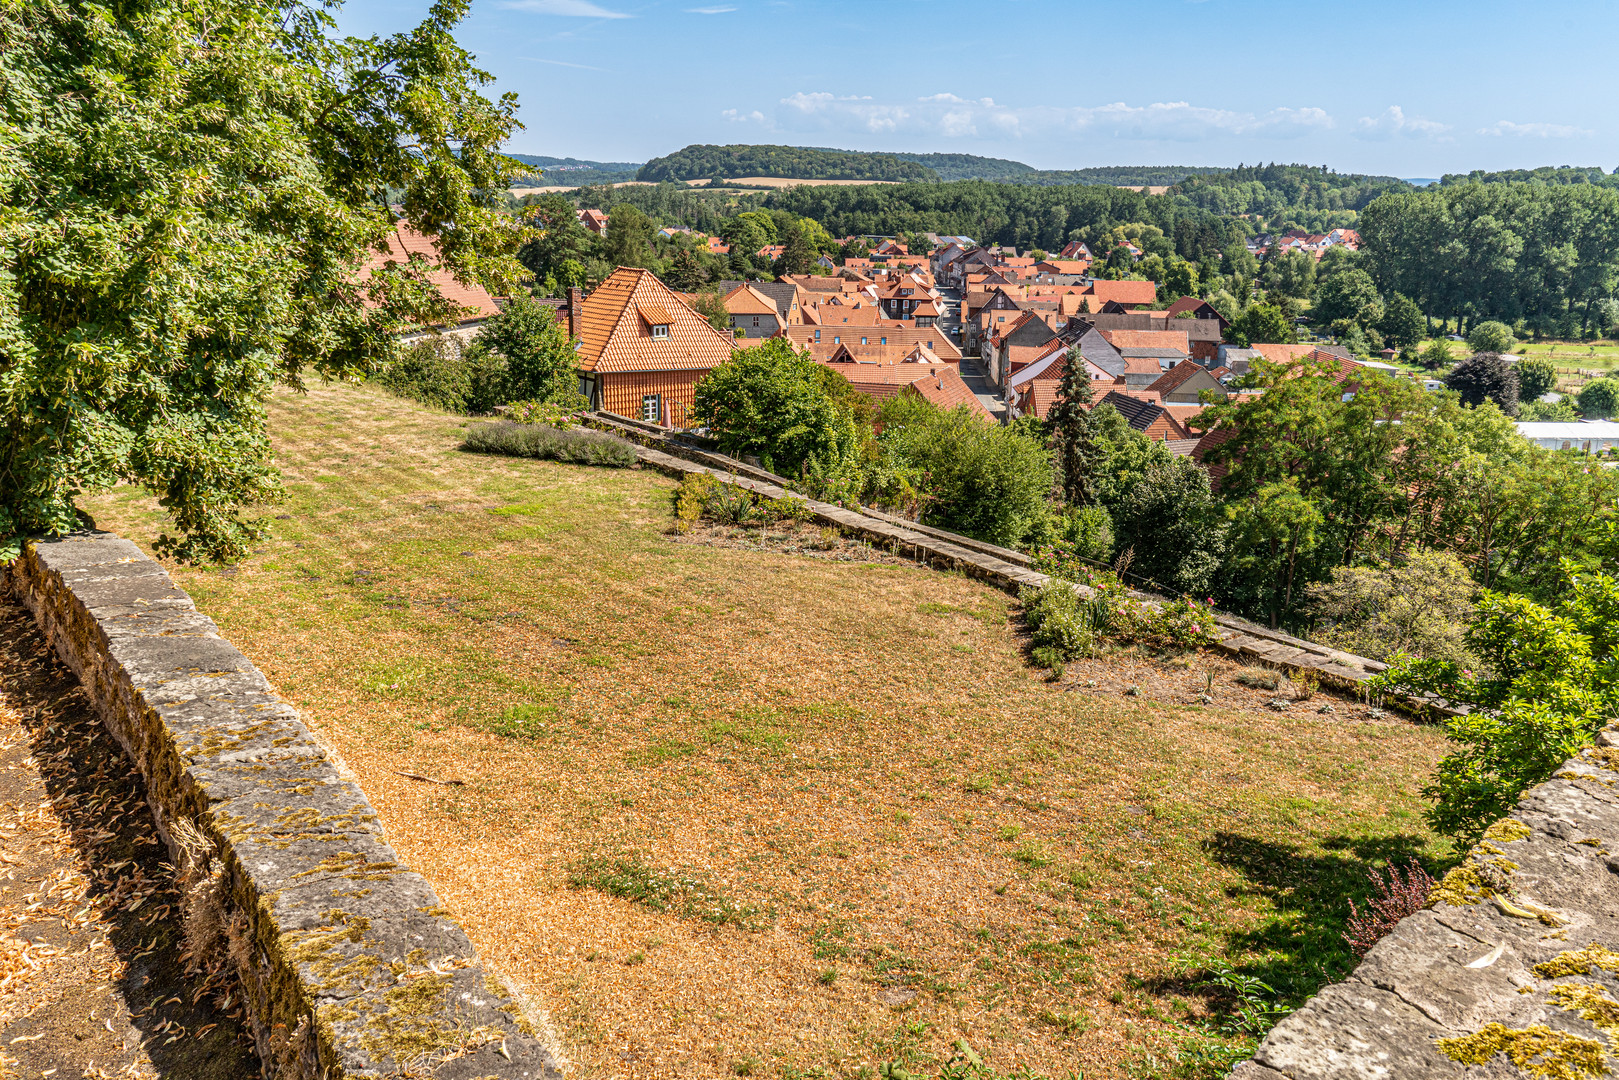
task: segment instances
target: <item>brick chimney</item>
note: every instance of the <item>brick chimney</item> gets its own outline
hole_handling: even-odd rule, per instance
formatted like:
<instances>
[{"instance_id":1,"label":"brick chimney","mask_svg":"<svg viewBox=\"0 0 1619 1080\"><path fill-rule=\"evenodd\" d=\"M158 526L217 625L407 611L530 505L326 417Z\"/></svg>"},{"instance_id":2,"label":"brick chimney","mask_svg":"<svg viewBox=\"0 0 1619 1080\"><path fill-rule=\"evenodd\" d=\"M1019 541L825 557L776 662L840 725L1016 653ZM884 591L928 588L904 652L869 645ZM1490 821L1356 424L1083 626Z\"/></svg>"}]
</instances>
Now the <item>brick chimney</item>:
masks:
<instances>
[{"instance_id":1,"label":"brick chimney","mask_svg":"<svg viewBox=\"0 0 1619 1080\"><path fill-rule=\"evenodd\" d=\"M579 338L582 324L582 306L583 294L581 288L573 287L568 289L568 330L570 337Z\"/></svg>"}]
</instances>

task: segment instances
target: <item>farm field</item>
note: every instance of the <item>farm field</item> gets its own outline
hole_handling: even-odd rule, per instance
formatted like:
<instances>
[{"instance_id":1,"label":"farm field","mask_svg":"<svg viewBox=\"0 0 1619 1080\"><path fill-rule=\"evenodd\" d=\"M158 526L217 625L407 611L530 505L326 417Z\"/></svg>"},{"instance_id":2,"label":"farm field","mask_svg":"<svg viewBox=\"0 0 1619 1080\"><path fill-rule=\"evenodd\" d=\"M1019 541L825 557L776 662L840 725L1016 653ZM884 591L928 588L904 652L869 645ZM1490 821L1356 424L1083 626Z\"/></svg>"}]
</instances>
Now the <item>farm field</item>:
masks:
<instances>
[{"instance_id":1,"label":"farm field","mask_svg":"<svg viewBox=\"0 0 1619 1080\"><path fill-rule=\"evenodd\" d=\"M359 776L399 852L431 881L493 966L512 977L547 1018L574 1077L872 1077L887 1060L931 1076L963 1038L997 1071L1095 1078L1216 1077L1252 1040L1235 1028L1235 998L1206 984L1221 970L1262 979L1293 1004L1353 963L1339 933L1371 866L1421 855L1434 866L1450 855L1423 827L1417 790L1444 749L1442 733L1323 694L1291 703L1237 682L1235 664L1209 656L1162 657L1132 650L1070 666L1065 682L1048 683L1025 662L1015 599L966 578L884 560L850 561L668 533L671 481L656 474L471 455L457 450L464 421L358 385L317 386L271 399L270 429L289 493L260 549L235 568L171 567L172 573ZM149 495L123 487L84 502L99 524L149 546L161 524Z\"/></svg>"}]
</instances>

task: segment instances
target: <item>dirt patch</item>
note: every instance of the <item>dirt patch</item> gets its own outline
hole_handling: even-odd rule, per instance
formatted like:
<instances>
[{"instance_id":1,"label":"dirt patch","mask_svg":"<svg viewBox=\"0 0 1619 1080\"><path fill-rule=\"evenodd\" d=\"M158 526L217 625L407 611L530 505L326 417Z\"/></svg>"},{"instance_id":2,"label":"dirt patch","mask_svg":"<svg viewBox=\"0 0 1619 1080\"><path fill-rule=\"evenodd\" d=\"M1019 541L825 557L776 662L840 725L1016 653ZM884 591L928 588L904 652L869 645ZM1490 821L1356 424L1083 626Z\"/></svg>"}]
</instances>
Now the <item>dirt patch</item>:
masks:
<instances>
[{"instance_id":1,"label":"dirt patch","mask_svg":"<svg viewBox=\"0 0 1619 1080\"><path fill-rule=\"evenodd\" d=\"M73 676L56 662L25 611L7 599L0 603L0 943L0 1077L171 1077L175 1080L246 1080L261 1073L243 1022L239 995L223 983L187 973L178 900L164 844L146 805L142 778L88 706Z\"/></svg>"}]
</instances>

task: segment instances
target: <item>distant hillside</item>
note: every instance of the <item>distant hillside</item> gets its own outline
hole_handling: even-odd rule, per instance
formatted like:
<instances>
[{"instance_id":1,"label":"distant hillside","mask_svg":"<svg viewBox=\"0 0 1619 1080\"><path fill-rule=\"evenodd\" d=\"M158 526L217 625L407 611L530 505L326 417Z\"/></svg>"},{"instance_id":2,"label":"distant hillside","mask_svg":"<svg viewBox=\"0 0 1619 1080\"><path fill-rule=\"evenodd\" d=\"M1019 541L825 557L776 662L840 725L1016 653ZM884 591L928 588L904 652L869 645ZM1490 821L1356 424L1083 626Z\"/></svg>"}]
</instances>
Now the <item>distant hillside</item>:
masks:
<instances>
[{"instance_id":1,"label":"distant hillside","mask_svg":"<svg viewBox=\"0 0 1619 1080\"><path fill-rule=\"evenodd\" d=\"M1381 195L1414 190L1410 183L1395 177L1338 173L1320 166L1272 164L1240 167L1214 174L1188 177L1170 190L1169 194L1182 197L1198 208L1222 215L1247 217L1260 230L1277 231L1295 227L1315 231L1354 226L1359 211Z\"/></svg>"},{"instance_id":2,"label":"distant hillside","mask_svg":"<svg viewBox=\"0 0 1619 1080\"><path fill-rule=\"evenodd\" d=\"M770 145L691 145L665 157L654 159L641 167L635 178L649 182L681 181L708 178L718 179L756 176L784 178L889 181L923 181L936 179L934 172L920 164L888 154Z\"/></svg>"},{"instance_id":3,"label":"distant hillside","mask_svg":"<svg viewBox=\"0 0 1619 1080\"><path fill-rule=\"evenodd\" d=\"M916 162L933 170L942 181L985 180L1043 186L1086 184L1118 186L1167 186L1176 184L1192 176L1226 172L1226 167L1204 166L1125 166L1097 167L1072 170L1040 170L1019 161L964 154L933 154L897 153L895 157Z\"/></svg>"},{"instance_id":4,"label":"distant hillside","mask_svg":"<svg viewBox=\"0 0 1619 1080\"><path fill-rule=\"evenodd\" d=\"M941 181L974 180L1017 180L1037 172L1033 167L1017 161L964 154L926 153L895 153L895 157L920 164L932 170Z\"/></svg>"},{"instance_id":5,"label":"distant hillside","mask_svg":"<svg viewBox=\"0 0 1619 1080\"><path fill-rule=\"evenodd\" d=\"M642 163L601 162L578 159L516 154L509 156L525 164L543 170L543 176L519 182L516 186L584 185L633 181Z\"/></svg>"},{"instance_id":6,"label":"distant hillside","mask_svg":"<svg viewBox=\"0 0 1619 1080\"><path fill-rule=\"evenodd\" d=\"M1446 174L1438 182L1445 186L1477 182L1487 183L1520 182L1549 185L1567 185L1590 184L1600 186L1619 186L1619 168L1610 174L1599 167L1548 167L1525 170L1512 170L1493 172L1478 170L1465 174Z\"/></svg>"}]
</instances>

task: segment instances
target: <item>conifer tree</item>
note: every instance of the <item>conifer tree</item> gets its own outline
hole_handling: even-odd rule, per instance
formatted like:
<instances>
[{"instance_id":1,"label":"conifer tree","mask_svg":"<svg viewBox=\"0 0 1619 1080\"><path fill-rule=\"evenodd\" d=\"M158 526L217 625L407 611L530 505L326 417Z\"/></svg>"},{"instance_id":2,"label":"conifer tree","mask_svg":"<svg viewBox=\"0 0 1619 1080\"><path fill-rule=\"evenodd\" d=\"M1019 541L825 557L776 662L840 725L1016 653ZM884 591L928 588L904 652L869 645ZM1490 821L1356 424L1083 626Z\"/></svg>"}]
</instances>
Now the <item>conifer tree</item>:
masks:
<instances>
[{"instance_id":1,"label":"conifer tree","mask_svg":"<svg viewBox=\"0 0 1619 1080\"><path fill-rule=\"evenodd\" d=\"M1091 410L1093 391L1080 348L1077 344L1067 352L1063 376L1059 388L1059 397L1048 414L1047 429L1056 448L1064 497L1071 505L1088 505L1095 501L1090 477L1102 457L1094 437Z\"/></svg>"}]
</instances>

